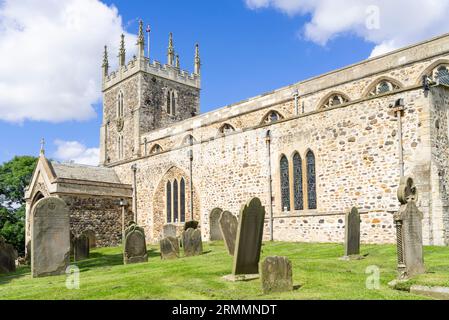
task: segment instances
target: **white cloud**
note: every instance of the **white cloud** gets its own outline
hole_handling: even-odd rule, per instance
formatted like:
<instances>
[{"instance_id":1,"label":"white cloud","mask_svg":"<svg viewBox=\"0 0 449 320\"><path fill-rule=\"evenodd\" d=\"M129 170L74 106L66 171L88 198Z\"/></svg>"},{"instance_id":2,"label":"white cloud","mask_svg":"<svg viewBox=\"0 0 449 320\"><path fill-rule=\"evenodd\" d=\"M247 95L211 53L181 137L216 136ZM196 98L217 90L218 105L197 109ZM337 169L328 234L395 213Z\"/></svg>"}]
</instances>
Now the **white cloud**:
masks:
<instances>
[{"instance_id":1,"label":"white cloud","mask_svg":"<svg viewBox=\"0 0 449 320\"><path fill-rule=\"evenodd\" d=\"M79 164L89 165L96 166L99 164L99 148L88 148L84 145L77 141L67 141L57 140L54 142L57 147L57 149L54 154L54 158L60 161L67 162L73 162Z\"/></svg>"},{"instance_id":2,"label":"white cloud","mask_svg":"<svg viewBox=\"0 0 449 320\"><path fill-rule=\"evenodd\" d=\"M21 122L25 120L60 122L71 120L81 121L96 117L95 111L92 105L101 100L101 69L103 48L106 43L110 48L110 63L116 63L120 36L123 31L127 37L127 50L130 57L135 51L135 36L124 32L121 19L115 6L109 7L98 0L0 0L0 119L11 122Z\"/></svg>"},{"instance_id":3,"label":"white cloud","mask_svg":"<svg viewBox=\"0 0 449 320\"><path fill-rule=\"evenodd\" d=\"M424 1L416 0L290 0L244 0L249 9L273 8L291 16L298 15L310 15L310 20L304 27L302 33L305 38L321 45L325 45L330 40L346 33L354 34L375 45L371 56L379 55L393 50L449 31L449 20L447 16L449 9L449 0L430 0Z\"/></svg>"}]
</instances>

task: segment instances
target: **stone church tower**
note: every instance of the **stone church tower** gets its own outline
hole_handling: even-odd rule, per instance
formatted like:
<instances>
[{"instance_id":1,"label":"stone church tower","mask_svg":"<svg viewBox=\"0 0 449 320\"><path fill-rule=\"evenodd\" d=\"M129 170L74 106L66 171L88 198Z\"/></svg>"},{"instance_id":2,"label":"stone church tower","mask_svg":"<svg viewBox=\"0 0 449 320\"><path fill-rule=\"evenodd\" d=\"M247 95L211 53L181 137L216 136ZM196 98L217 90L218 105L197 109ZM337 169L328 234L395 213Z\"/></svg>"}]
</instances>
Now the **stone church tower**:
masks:
<instances>
[{"instance_id":1,"label":"stone church tower","mask_svg":"<svg viewBox=\"0 0 449 320\"><path fill-rule=\"evenodd\" d=\"M119 52L119 71L109 73L109 65L107 47L105 49L103 63L103 120L100 133L100 164L104 166L116 165L146 155L146 143L141 140L142 135L156 129L163 128L180 121L191 118L199 114L200 108L200 66L199 45L195 47L194 73L190 75L187 71L181 70L179 56L175 52L172 33L170 34L167 55L167 64L163 65L157 61L151 62L150 57L145 57L145 40L142 20L139 27L139 34L137 43L138 49L137 55L127 64L125 58L126 53L124 35L122 37Z\"/></svg>"}]
</instances>

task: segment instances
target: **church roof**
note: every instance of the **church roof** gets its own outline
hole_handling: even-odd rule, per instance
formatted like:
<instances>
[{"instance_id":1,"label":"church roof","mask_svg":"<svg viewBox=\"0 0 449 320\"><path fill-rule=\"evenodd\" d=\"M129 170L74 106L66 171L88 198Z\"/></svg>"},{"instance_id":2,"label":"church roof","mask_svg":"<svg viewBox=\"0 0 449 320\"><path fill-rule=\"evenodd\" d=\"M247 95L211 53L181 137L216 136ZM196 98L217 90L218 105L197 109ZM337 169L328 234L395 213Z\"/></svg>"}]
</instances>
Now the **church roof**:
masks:
<instances>
[{"instance_id":1,"label":"church roof","mask_svg":"<svg viewBox=\"0 0 449 320\"><path fill-rule=\"evenodd\" d=\"M121 182L114 170L110 168L98 167L77 164L69 163L60 163L51 161L53 162L50 162L54 172L56 178L76 180L89 181L108 183L121 184Z\"/></svg>"}]
</instances>

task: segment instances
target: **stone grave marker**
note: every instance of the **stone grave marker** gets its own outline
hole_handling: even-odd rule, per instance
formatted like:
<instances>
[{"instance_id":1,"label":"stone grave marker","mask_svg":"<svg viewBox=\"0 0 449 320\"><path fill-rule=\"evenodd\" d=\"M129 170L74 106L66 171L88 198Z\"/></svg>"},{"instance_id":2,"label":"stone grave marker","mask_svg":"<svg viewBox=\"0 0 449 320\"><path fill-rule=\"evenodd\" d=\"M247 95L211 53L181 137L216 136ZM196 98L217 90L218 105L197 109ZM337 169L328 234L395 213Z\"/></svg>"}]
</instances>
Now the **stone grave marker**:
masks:
<instances>
[{"instance_id":1,"label":"stone grave marker","mask_svg":"<svg viewBox=\"0 0 449 320\"><path fill-rule=\"evenodd\" d=\"M253 279L259 277L259 264L262 242L265 213L265 209L258 198L253 198L241 207L240 216L234 255L233 271L231 276L225 276L225 280L236 281Z\"/></svg>"},{"instance_id":2,"label":"stone grave marker","mask_svg":"<svg viewBox=\"0 0 449 320\"><path fill-rule=\"evenodd\" d=\"M148 261L148 256L147 252L145 236L144 229L140 227L135 224L129 226L125 231L124 257L124 264L130 264L146 262Z\"/></svg>"},{"instance_id":3,"label":"stone grave marker","mask_svg":"<svg viewBox=\"0 0 449 320\"><path fill-rule=\"evenodd\" d=\"M167 237L161 240L160 241L160 245L161 259L175 259L179 258L179 242L177 238L173 237Z\"/></svg>"},{"instance_id":4,"label":"stone grave marker","mask_svg":"<svg viewBox=\"0 0 449 320\"><path fill-rule=\"evenodd\" d=\"M173 224L165 224L163 227L163 238L171 237L175 237L176 239L177 231L177 227Z\"/></svg>"},{"instance_id":5,"label":"stone grave marker","mask_svg":"<svg viewBox=\"0 0 449 320\"><path fill-rule=\"evenodd\" d=\"M346 214L345 237L345 257L358 257L360 254L360 215L358 209L354 207Z\"/></svg>"},{"instance_id":6,"label":"stone grave marker","mask_svg":"<svg viewBox=\"0 0 449 320\"><path fill-rule=\"evenodd\" d=\"M219 208L216 208L211 211L209 219L210 221L210 240L213 241L219 241L223 240L223 238L219 225L219 220L223 212L223 210Z\"/></svg>"},{"instance_id":7,"label":"stone grave marker","mask_svg":"<svg viewBox=\"0 0 449 320\"><path fill-rule=\"evenodd\" d=\"M292 265L288 258L275 256L265 258L261 265L260 272L261 276L262 288L265 294L273 292L284 292L293 290L292 269Z\"/></svg>"},{"instance_id":8,"label":"stone grave marker","mask_svg":"<svg viewBox=\"0 0 449 320\"><path fill-rule=\"evenodd\" d=\"M74 261L79 261L84 260L89 258L90 250L89 242L89 238L84 234L82 234L78 237L75 237L73 240L74 257Z\"/></svg>"},{"instance_id":9,"label":"stone grave marker","mask_svg":"<svg viewBox=\"0 0 449 320\"><path fill-rule=\"evenodd\" d=\"M54 197L50 197L39 200L33 208L31 223L31 265L32 277L38 277L65 274L66 269L70 262L70 215L69 210L66 204L62 199Z\"/></svg>"},{"instance_id":10,"label":"stone grave marker","mask_svg":"<svg viewBox=\"0 0 449 320\"><path fill-rule=\"evenodd\" d=\"M418 193L412 178L408 177L402 177L398 191L398 199L401 204L400 210L394 216L397 234L397 244L398 266L399 278L404 279L409 278L415 275L424 273L425 269L423 255L422 224L423 214L418 208L416 204L418 199Z\"/></svg>"},{"instance_id":11,"label":"stone grave marker","mask_svg":"<svg viewBox=\"0 0 449 320\"><path fill-rule=\"evenodd\" d=\"M198 221L190 220L192 221L187 221L184 225L184 231L185 231L190 228L195 229L197 229L199 224L199 222Z\"/></svg>"},{"instance_id":12,"label":"stone grave marker","mask_svg":"<svg viewBox=\"0 0 449 320\"><path fill-rule=\"evenodd\" d=\"M190 256L194 256L201 255L203 251L201 232L199 229L194 229L190 228L188 229L182 233L182 239L184 252L184 256L188 257Z\"/></svg>"},{"instance_id":13,"label":"stone grave marker","mask_svg":"<svg viewBox=\"0 0 449 320\"><path fill-rule=\"evenodd\" d=\"M219 227L227 249L229 254L232 256L234 255L235 245L237 235L238 223L238 219L233 214L228 211L226 211L221 214L219 221Z\"/></svg>"},{"instance_id":14,"label":"stone grave marker","mask_svg":"<svg viewBox=\"0 0 449 320\"><path fill-rule=\"evenodd\" d=\"M96 236L94 231L90 229L87 230L82 233L86 236L87 236L89 244L89 248L95 248L96 246Z\"/></svg>"},{"instance_id":15,"label":"stone grave marker","mask_svg":"<svg viewBox=\"0 0 449 320\"><path fill-rule=\"evenodd\" d=\"M16 251L12 245L6 243L5 239L0 236L0 274L8 273L17 271L16 270L16 264L15 262L18 257L17 251Z\"/></svg>"}]
</instances>

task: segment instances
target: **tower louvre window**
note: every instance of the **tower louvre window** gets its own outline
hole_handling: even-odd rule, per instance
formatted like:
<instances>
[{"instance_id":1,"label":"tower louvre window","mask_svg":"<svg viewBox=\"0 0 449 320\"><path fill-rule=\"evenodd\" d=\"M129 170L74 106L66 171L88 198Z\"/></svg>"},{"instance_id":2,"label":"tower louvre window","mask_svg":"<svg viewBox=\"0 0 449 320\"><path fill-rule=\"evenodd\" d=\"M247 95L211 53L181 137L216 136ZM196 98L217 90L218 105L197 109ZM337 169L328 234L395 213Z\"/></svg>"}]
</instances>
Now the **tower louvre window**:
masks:
<instances>
[{"instance_id":1,"label":"tower louvre window","mask_svg":"<svg viewBox=\"0 0 449 320\"><path fill-rule=\"evenodd\" d=\"M122 91L120 91L118 95L117 102L117 118L122 118L124 115L124 96Z\"/></svg>"}]
</instances>

